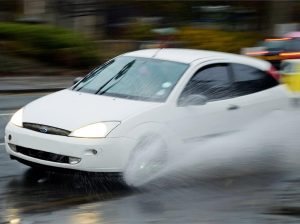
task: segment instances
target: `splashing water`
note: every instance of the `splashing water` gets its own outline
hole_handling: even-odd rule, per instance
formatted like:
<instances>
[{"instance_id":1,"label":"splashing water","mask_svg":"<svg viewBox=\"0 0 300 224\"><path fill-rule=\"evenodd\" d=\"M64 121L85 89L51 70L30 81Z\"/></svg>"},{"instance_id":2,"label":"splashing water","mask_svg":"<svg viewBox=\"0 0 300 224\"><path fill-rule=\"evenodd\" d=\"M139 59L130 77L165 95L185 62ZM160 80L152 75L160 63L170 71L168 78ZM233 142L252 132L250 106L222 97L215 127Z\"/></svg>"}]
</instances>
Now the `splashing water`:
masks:
<instances>
[{"instance_id":1,"label":"splashing water","mask_svg":"<svg viewBox=\"0 0 300 224\"><path fill-rule=\"evenodd\" d=\"M265 172L282 171L293 169L300 168L300 111L295 109L284 111L275 111L263 117L256 122L248 126L237 132L229 134L225 136L211 138L204 141L186 145L181 148L168 150L168 161L163 167L159 167L159 171L148 170L143 175L148 178L141 178L141 174L137 171L141 168L136 161L151 161L155 154L159 153L156 147L139 154L138 159L130 162L130 166L125 172L125 179L128 184L135 186L143 186L151 184L161 185L170 184L181 184L190 182L199 179L232 177Z\"/></svg>"}]
</instances>

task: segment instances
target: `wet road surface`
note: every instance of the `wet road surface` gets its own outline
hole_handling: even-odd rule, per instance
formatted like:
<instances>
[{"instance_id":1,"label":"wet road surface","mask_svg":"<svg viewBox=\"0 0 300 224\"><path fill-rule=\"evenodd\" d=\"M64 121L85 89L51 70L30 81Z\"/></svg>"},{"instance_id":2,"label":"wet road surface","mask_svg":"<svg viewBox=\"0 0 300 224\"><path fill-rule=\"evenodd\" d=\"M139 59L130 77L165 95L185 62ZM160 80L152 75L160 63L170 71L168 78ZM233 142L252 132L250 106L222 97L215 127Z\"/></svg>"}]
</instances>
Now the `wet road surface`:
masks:
<instances>
[{"instance_id":1,"label":"wet road surface","mask_svg":"<svg viewBox=\"0 0 300 224\"><path fill-rule=\"evenodd\" d=\"M97 177L79 176L69 176L45 174L35 171L8 159L1 147L0 199L0 211L1 223L129 223L238 223L300 223L299 217L294 215L293 209L297 208L300 197L298 188L300 184L299 178L287 178L285 174L271 174L251 176L241 178L192 182L182 186L171 186L163 188L155 186L140 190L127 188L120 183L113 180L107 181ZM289 216L272 214L273 213L287 212L283 210L293 213Z\"/></svg>"},{"instance_id":2,"label":"wet road surface","mask_svg":"<svg viewBox=\"0 0 300 224\"><path fill-rule=\"evenodd\" d=\"M208 224L273 223L300 223L300 171L286 172L260 173L234 178L228 178L193 180L183 179L181 185L177 181L168 185L156 183L141 189L132 189L115 179L107 179L99 176L50 174L36 171L9 159L5 152L3 142L4 128L9 119L10 113L19 108L9 108L5 110L0 110L0 166L0 223L92 223L103 223L107 224L120 223L130 224L153 223L203 223Z\"/></svg>"}]
</instances>

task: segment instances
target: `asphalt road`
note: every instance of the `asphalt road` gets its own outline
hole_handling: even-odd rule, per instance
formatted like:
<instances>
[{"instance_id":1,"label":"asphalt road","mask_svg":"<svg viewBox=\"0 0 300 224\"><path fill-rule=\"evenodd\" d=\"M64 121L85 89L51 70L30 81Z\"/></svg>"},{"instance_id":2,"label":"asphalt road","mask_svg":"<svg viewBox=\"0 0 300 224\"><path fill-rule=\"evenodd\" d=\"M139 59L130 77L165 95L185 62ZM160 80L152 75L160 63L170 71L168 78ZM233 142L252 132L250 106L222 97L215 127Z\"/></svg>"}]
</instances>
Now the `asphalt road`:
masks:
<instances>
[{"instance_id":1,"label":"asphalt road","mask_svg":"<svg viewBox=\"0 0 300 224\"><path fill-rule=\"evenodd\" d=\"M249 223L264 224L300 223L300 176L298 171L288 172L257 173L247 176L231 178L191 179L185 178L181 180L177 178L174 182L152 184L141 189L133 189L128 187L116 180L86 175L66 175L43 173L36 171L9 159L5 152L2 139L5 125L10 117L10 113L16 110L32 99L41 96L34 94L0 96L10 100L6 102L7 107L0 101L3 109L0 109L0 200L0 223L24 223L28 224L39 223L75 223L90 224L94 223L107 224L123 223L128 224L178 223L233 224Z\"/></svg>"}]
</instances>

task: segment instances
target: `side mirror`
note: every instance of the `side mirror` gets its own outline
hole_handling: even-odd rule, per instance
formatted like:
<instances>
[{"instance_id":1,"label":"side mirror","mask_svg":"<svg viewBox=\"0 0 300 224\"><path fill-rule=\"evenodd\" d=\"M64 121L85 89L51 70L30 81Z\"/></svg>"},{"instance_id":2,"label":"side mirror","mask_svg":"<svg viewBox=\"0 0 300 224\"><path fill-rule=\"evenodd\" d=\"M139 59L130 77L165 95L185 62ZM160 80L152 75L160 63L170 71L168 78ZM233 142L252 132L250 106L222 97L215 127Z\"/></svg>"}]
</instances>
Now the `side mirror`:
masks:
<instances>
[{"instance_id":1,"label":"side mirror","mask_svg":"<svg viewBox=\"0 0 300 224\"><path fill-rule=\"evenodd\" d=\"M193 94L189 95L181 99L179 104L180 106L184 106L201 105L205 105L207 103L208 99L206 96L196 94Z\"/></svg>"},{"instance_id":2,"label":"side mirror","mask_svg":"<svg viewBox=\"0 0 300 224\"><path fill-rule=\"evenodd\" d=\"M83 77L76 77L73 81L73 85L74 85L83 79Z\"/></svg>"}]
</instances>

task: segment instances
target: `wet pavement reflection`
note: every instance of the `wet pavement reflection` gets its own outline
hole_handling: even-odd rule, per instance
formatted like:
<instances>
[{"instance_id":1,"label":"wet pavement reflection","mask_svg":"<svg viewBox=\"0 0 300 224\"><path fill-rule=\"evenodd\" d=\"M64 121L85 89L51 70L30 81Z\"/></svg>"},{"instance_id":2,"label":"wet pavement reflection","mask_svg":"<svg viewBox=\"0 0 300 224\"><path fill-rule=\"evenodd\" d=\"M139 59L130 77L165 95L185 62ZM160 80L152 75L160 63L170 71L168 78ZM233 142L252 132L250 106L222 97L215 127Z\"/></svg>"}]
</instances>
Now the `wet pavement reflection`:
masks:
<instances>
[{"instance_id":1,"label":"wet pavement reflection","mask_svg":"<svg viewBox=\"0 0 300 224\"><path fill-rule=\"evenodd\" d=\"M1 209L0 213L4 223L16 222L19 223L19 218L23 222L27 221L26 217L42 217L46 214L50 215L58 211L67 210L74 207L83 206L87 204L106 201L132 194L132 190L115 178L111 179L86 175L66 175L47 173L31 169L25 167L21 167L19 175L12 175L1 178ZM95 220L97 216L94 212L80 213L69 216L73 219L85 220ZM60 222L60 217L55 216L52 221L56 222ZM38 221L39 218L31 220L31 218L28 221ZM70 219L68 222L73 223Z\"/></svg>"},{"instance_id":2,"label":"wet pavement reflection","mask_svg":"<svg viewBox=\"0 0 300 224\"><path fill-rule=\"evenodd\" d=\"M291 173L265 173L233 178L202 180L195 180L180 186L160 186L156 184L142 189L131 189L115 178L109 179L86 175L62 175L45 173L29 169L12 161L7 161L5 170L14 170L14 174L5 175L6 171L2 169L0 181L1 185L0 191L1 203L1 223L127 223L230 223L299 223L299 217L291 212L298 208L300 196L299 188L300 184L300 177ZM5 158L4 151L1 147L1 157Z\"/></svg>"}]
</instances>

